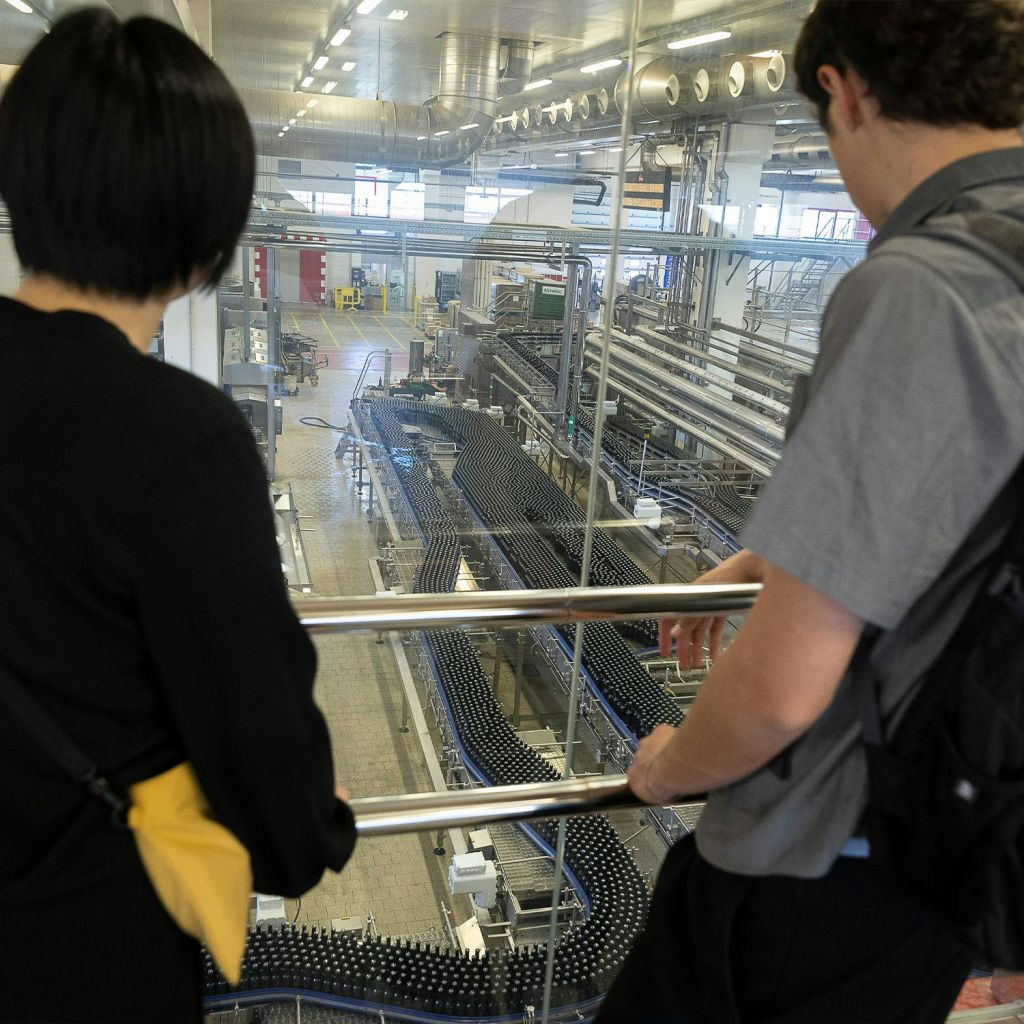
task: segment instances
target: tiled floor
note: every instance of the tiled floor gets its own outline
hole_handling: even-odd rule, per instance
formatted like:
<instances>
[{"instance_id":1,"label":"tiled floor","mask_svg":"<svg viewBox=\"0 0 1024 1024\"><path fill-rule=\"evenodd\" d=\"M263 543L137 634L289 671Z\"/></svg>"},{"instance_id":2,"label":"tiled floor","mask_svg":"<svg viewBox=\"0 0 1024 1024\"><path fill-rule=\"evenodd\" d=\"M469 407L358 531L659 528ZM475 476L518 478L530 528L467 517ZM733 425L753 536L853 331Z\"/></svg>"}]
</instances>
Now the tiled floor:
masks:
<instances>
[{"instance_id":1,"label":"tiled floor","mask_svg":"<svg viewBox=\"0 0 1024 1024\"><path fill-rule=\"evenodd\" d=\"M319 387L301 386L299 395L284 401L284 430L278 445L278 483L291 483L304 531L304 539L316 595L367 594L374 590L367 562L375 552L366 522L365 504L354 485L348 462L342 467L333 455L340 433L299 424L300 417L317 416L343 427L352 390L368 351L389 346L395 352L394 371L404 370L407 339L414 333L407 320L399 316L310 311L308 307L285 312L283 327L317 337L332 366L320 371ZM400 733L401 683L390 645L377 645L374 634L341 634L316 638L320 663L315 694L331 730L337 779L356 796L382 795L431 789L419 746L413 735ZM383 933L414 934L442 928L440 901L451 904L443 874L448 860L434 855L431 837L413 835L360 843L351 862L340 875L329 874L298 904L288 901L288 913L302 923L319 924L372 911Z\"/></svg>"}]
</instances>

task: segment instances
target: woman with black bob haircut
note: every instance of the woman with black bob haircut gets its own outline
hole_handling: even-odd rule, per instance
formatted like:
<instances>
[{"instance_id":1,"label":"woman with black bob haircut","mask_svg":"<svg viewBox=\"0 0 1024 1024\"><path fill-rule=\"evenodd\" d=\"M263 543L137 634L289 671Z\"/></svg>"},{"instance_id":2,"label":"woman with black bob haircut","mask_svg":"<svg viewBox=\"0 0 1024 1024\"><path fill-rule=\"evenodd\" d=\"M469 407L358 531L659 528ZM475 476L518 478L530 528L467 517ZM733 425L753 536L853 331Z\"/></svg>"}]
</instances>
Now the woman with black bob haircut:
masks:
<instances>
[{"instance_id":1,"label":"woman with black bob haircut","mask_svg":"<svg viewBox=\"0 0 1024 1024\"><path fill-rule=\"evenodd\" d=\"M6 368L27 367L0 407L0 1021L180 1021L200 1019L200 946L175 925L154 892L129 830L118 826L100 800L67 777L51 750L20 719L13 694L23 693L92 759L118 793L188 761L213 812L248 851L254 890L296 897L349 858L355 839L351 813L336 794L327 728L312 699L316 654L290 607L281 571L263 467L243 416L219 390L145 355L168 302L197 286L214 287L228 265L251 206L255 147L245 111L222 73L194 43L165 23L144 17L121 23L105 10L84 9L57 22L25 59L0 100L0 195L8 209L25 276L15 298L0 298L0 359Z\"/></svg>"}]
</instances>

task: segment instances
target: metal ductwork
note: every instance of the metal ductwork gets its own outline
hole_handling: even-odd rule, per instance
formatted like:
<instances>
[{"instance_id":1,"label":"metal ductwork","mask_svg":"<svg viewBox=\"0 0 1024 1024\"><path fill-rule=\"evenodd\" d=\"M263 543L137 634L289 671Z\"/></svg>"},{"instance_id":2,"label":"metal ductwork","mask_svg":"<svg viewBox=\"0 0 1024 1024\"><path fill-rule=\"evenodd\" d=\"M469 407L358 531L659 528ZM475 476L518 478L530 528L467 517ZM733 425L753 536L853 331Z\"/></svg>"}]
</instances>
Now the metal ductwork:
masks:
<instances>
[{"instance_id":1,"label":"metal ductwork","mask_svg":"<svg viewBox=\"0 0 1024 1024\"><path fill-rule=\"evenodd\" d=\"M697 59L682 61L675 57L657 58L638 71L633 78L633 108L635 117L659 119L681 114L723 114L739 109L754 102L777 99L786 82L787 62L779 52L767 58L733 54L708 61ZM615 86L615 101L619 112L623 112L628 76L623 74Z\"/></svg>"},{"instance_id":2,"label":"metal ductwork","mask_svg":"<svg viewBox=\"0 0 1024 1024\"><path fill-rule=\"evenodd\" d=\"M504 45L506 55L499 82L500 90L503 95L514 95L519 93L530 81L533 69L535 53L535 44L531 42L509 40Z\"/></svg>"},{"instance_id":3,"label":"metal ductwork","mask_svg":"<svg viewBox=\"0 0 1024 1024\"><path fill-rule=\"evenodd\" d=\"M500 39L459 33L443 33L438 95L422 104L320 95L315 107L283 138L275 138L280 126L286 124L307 101L306 94L253 90L241 90L263 152L288 157L367 163L385 167L444 168L464 161L482 146L497 114Z\"/></svg>"},{"instance_id":4,"label":"metal ductwork","mask_svg":"<svg viewBox=\"0 0 1024 1024\"><path fill-rule=\"evenodd\" d=\"M772 155L766 165L769 169L793 169L823 167L833 167L833 159L825 136L817 135L800 135L774 144Z\"/></svg>"}]
</instances>

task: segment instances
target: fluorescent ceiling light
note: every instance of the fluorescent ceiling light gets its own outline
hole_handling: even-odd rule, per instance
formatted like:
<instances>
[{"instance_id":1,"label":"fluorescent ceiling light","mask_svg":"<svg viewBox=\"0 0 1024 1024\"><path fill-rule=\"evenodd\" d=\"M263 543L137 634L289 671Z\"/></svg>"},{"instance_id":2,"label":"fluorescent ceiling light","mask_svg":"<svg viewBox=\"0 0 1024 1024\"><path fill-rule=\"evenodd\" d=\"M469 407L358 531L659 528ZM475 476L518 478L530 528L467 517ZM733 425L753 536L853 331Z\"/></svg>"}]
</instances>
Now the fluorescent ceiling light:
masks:
<instances>
[{"instance_id":1,"label":"fluorescent ceiling light","mask_svg":"<svg viewBox=\"0 0 1024 1024\"><path fill-rule=\"evenodd\" d=\"M388 19L391 20L401 21L406 19L409 12L406 10L398 9L394 9L388 14Z\"/></svg>"},{"instance_id":2,"label":"fluorescent ceiling light","mask_svg":"<svg viewBox=\"0 0 1024 1024\"><path fill-rule=\"evenodd\" d=\"M289 125L294 125L298 122L296 118L291 118L289 121Z\"/></svg>"},{"instance_id":3,"label":"fluorescent ceiling light","mask_svg":"<svg viewBox=\"0 0 1024 1024\"><path fill-rule=\"evenodd\" d=\"M324 94L328 94L332 92L337 86L338 82L335 80L331 80L326 83L323 87L322 91Z\"/></svg>"},{"instance_id":4,"label":"fluorescent ceiling light","mask_svg":"<svg viewBox=\"0 0 1024 1024\"><path fill-rule=\"evenodd\" d=\"M34 13L34 9L22 0L6 0L9 4L21 13L30 14Z\"/></svg>"},{"instance_id":5,"label":"fluorescent ceiling light","mask_svg":"<svg viewBox=\"0 0 1024 1024\"><path fill-rule=\"evenodd\" d=\"M721 30L685 38L668 43L667 47L672 50L683 49L723 40L730 38L732 34L730 30Z\"/></svg>"},{"instance_id":6,"label":"fluorescent ceiling light","mask_svg":"<svg viewBox=\"0 0 1024 1024\"><path fill-rule=\"evenodd\" d=\"M281 131L282 133L286 132L290 130L290 126L288 125L284 125L286 126L282 126Z\"/></svg>"},{"instance_id":7,"label":"fluorescent ceiling light","mask_svg":"<svg viewBox=\"0 0 1024 1024\"><path fill-rule=\"evenodd\" d=\"M552 83L552 79L540 79L531 82L524 86L524 91L529 91L549 85Z\"/></svg>"},{"instance_id":8,"label":"fluorescent ceiling light","mask_svg":"<svg viewBox=\"0 0 1024 1024\"><path fill-rule=\"evenodd\" d=\"M301 118L307 115L307 108L301 108L297 113L297 118Z\"/></svg>"},{"instance_id":9,"label":"fluorescent ceiling light","mask_svg":"<svg viewBox=\"0 0 1024 1024\"><path fill-rule=\"evenodd\" d=\"M448 130L441 130L434 133L435 137L440 137L445 136L452 133Z\"/></svg>"},{"instance_id":10,"label":"fluorescent ceiling light","mask_svg":"<svg viewBox=\"0 0 1024 1024\"><path fill-rule=\"evenodd\" d=\"M757 58L771 58L782 53L777 49L770 49L750 55Z\"/></svg>"},{"instance_id":11,"label":"fluorescent ceiling light","mask_svg":"<svg viewBox=\"0 0 1024 1024\"><path fill-rule=\"evenodd\" d=\"M311 109L316 107L319 101L317 98L313 98L308 101L306 105L307 109Z\"/></svg>"},{"instance_id":12,"label":"fluorescent ceiling light","mask_svg":"<svg viewBox=\"0 0 1024 1024\"><path fill-rule=\"evenodd\" d=\"M618 58L610 58L598 62L581 67L580 70L583 73L594 73L621 65L624 59Z\"/></svg>"},{"instance_id":13,"label":"fluorescent ceiling light","mask_svg":"<svg viewBox=\"0 0 1024 1024\"><path fill-rule=\"evenodd\" d=\"M462 125L459 130L468 130L478 128L480 127L479 123L473 122Z\"/></svg>"},{"instance_id":14,"label":"fluorescent ceiling light","mask_svg":"<svg viewBox=\"0 0 1024 1024\"><path fill-rule=\"evenodd\" d=\"M558 153L553 154L556 158L559 157L565 157L569 156L569 152L562 152Z\"/></svg>"},{"instance_id":15,"label":"fluorescent ceiling light","mask_svg":"<svg viewBox=\"0 0 1024 1024\"><path fill-rule=\"evenodd\" d=\"M284 136L284 131L280 131L278 135L279 138L283 138Z\"/></svg>"},{"instance_id":16,"label":"fluorescent ceiling light","mask_svg":"<svg viewBox=\"0 0 1024 1024\"><path fill-rule=\"evenodd\" d=\"M344 72L348 72L353 70L356 66L356 62L352 61L347 61L342 64L341 69Z\"/></svg>"},{"instance_id":17,"label":"fluorescent ceiling light","mask_svg":"<svg viewBox=\"0 0 1024 1024\"><path fill-rule=\"evenodd\" d=\"M356 9L357 13L364 15L368 15L380 4L381 0L363 0Z\"/></svg>"},{"instance_id":18,"label":"fluorescent ceiling light","mask_svg":"<svg viewBox=\"0 0 1024 1024\"><path fill-rule=\"evenodd\" d=\"M608 152L613 153L619 153L623 152L622 147L615 147L610 149L609 148Z\"/></svg>"},{"instance_id":19,"label":"fluorescent ceiling light","mask_svg":"<svg viewBox=\"0 0 1024 1024\"><path fill-rule=\"evenodd\" d=\"M340 28L330 40L330 46L335 47L339 46L351 35L352 30L348 28Z\"/></svg>"},{"instance_id":20,"label":"fluorescent ceiling light","mask_svg":"<svg viewBox=\"0 0 1024 1024\"><path fill-rule=\"evenodd\" d=\"M323 69L327 64L329 60L328 55L321 55L314 61L313 68L318 71Z\"/></svg>"},{"instance_id":21,"label":"fluorescent ceiling light","mask_svg":"<svg viewBox=\"0 0 1024 1024\"><path fill-rule=\"evenodd\" d=\"M427 138L427 136L418 136L416 141L425 141Z\"/></svg>"},{"instance_id":22,"label":"fluorescent ceiling light","mask_svg":"<svg viewBox=\"0 0 1024 1024\"><path fill-rule=\"evenodd\" d=\"M597 151L593 150L582 150L584 151L579 151L577 155L592 155Z\"/></svg>"},{"instance_id":23,"label":"fluorescent ceiling light","mask_svg":"<svg viewBox=\"0 0 1024 1024\"><path fill-rule=\"evenodd\" d=\"M308 75L302 79L301 86L303 88L307 88L313 84L314 78L312 75Z\"/></svg>"}]
</instances>

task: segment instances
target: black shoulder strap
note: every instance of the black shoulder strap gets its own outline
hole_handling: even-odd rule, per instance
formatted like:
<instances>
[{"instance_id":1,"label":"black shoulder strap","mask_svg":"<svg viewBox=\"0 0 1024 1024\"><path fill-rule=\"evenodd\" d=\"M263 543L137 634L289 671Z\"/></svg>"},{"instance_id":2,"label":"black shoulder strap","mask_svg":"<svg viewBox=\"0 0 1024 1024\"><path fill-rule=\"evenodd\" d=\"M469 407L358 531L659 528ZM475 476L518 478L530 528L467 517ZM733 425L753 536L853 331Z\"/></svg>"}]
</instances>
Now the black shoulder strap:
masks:
<instances>
[{"instance_id":1,"label":"black shoulder strap","mask_svg":"<svg viewBox=\"0 0 1024 1024\"><path fill-rule=\"evenodd\" d=\"M0 697L10 708L33 739L46 749L72 782L84 788L93 796L101 800L108 806L116 823L123 825L129 802L114 791L95 763L45 710L22 683L4 666L0 664Z\"/></svg>"},{"instance_id":2,"label":"black shoulder strap","mask_svg":"<svg viewBox=\"0 0 1024 1024\"><path fill-rule=\"evenodd\" d=\"M1024 223L992 213L973 212L957 216L957 223L926 223L917 229L913 234L947 240L961 247L971 248L995 265L1024 291Z\"/></svg>"}]
</instances>

